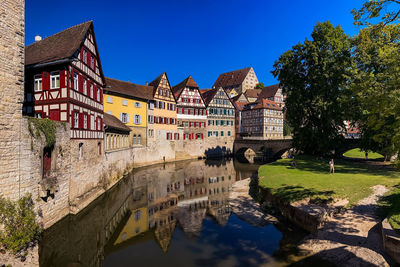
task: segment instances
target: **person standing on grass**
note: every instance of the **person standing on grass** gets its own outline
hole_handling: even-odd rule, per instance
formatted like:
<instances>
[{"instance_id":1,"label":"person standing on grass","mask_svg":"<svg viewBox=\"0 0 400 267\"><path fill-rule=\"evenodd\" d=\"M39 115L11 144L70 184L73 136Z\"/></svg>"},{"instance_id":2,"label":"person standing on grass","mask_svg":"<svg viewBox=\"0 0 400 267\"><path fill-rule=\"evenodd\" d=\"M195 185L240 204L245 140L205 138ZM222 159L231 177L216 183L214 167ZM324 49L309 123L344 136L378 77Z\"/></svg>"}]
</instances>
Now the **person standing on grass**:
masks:
<instances>
[{"instance_id":1,"label":"person standing on grass","mask_svg":"<svg viewBox=\"0 0 400 267\"><path fill-rule=\"evenodd\" d=\"M334 163L333 157L329 162L330 169L329 173L332 174L336 173L335 172Z\"/></svg>"}]
</instances>

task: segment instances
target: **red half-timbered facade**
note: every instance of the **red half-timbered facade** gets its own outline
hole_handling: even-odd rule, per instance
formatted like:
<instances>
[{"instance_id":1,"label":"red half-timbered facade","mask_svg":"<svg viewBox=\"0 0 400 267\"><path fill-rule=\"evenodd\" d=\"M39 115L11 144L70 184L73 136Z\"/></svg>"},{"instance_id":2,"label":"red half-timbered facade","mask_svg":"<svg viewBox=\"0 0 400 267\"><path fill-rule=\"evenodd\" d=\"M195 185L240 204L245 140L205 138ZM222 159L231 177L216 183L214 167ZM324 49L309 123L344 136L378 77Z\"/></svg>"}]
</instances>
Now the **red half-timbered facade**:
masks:
<instances>
[{"instance_id":1,"label":"red half-timbered facade","mask_svg":"<svg viewBox=\"0 0 400 267\"><path fill-rule=\"evenodd\" d=\"M94 33L93 21L89 21L75 26L25 47L26 56L25 61L25 93L24 114L32 116L70 123L71 129L71 139L103 139L103 88L105 83Z\"/></svg>"},{"instance_id":2,"label":"red half-timbered facade","mask_svg":"<svg viewBox=\"0 0 400 267\"><path fill-rule=\"evenodd\" d=\"M177 85L172 88L172 90L177 100L177 119L178 127L183 128L184 132L183 139L186 140L191 140L204 139L207 117L207 113L206 106L200 93L199 88L197 84L191 76L189 76L183 81Z\"/></svg>"}]
</instances>

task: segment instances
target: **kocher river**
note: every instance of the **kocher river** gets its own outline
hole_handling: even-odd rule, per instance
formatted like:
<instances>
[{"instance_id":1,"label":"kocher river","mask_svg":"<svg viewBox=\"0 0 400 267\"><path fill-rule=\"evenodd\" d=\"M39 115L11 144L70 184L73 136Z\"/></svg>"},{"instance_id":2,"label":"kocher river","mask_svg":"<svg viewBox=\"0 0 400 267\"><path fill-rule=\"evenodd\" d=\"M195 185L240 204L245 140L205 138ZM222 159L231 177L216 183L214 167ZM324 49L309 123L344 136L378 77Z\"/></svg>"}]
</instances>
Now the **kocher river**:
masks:
<instances>
[{"instance_id":1,"label":"kocher river","mask_svg":"<svg viewBox=\"0 0 400 267\"><path fill-rule=\"evenodd\" d=\"M229 204L229 194L235 181L249 178L259 167L255 165L247 165L225 160L221 161L197 160L156 165L136 169L77 215L70 215L45 231L40 244L40 266L224 266L284 266L289 264L292 259L296 242L303 237L304 233L283 222L261 225L253 225L241 219L234 214Z\"/></svg>"}]
</instances>

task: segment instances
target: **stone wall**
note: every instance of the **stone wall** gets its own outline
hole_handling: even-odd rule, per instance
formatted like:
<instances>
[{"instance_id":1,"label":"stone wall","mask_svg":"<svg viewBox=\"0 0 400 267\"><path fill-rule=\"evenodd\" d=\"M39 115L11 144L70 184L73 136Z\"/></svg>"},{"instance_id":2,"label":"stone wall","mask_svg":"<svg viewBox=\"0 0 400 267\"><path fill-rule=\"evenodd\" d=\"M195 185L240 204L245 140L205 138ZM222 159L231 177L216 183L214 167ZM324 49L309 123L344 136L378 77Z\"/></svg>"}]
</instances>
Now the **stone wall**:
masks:
<instances>
[{"instance_id":1,"label":"stone wall","mask_svg":"<svg viewBox=\"0 0 400 267\"><path fill-rule=\"evenodd\" d=\"M19 169L21 156L21 148L19 140L21 135L23 90L24 80L24 0L2 0L0 3L0 171L0 182L1 194L12 199L17 199L19 196L19 190L15 190L15 185L20 177Z\"/></svg>"}]
</instances>

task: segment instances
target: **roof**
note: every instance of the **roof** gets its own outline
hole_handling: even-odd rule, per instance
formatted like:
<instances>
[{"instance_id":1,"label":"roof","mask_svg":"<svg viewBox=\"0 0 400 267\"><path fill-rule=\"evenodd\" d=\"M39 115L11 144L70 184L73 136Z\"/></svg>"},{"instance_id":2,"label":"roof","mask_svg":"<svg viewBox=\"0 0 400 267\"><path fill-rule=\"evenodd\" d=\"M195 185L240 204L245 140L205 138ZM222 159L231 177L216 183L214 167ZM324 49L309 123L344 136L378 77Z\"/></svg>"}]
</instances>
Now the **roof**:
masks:
<instances>
[{"instance_id":1,"label":"roof","mask_svg":"<svg viewBox=\"0 0 400 267\"><path fill-rule=\"evenodd\" d=\"M53 35L46 38L40 41L35 42L25 47L25 65L29 65L43 63L51 62L53 61L71 58L80 47L83 42L87 32L94 22L89 21L72 27Z\"/></svg>"},{"instance_id":2,"label":"roof","mask_svg":"<svg viewBox=\"0 0 400 267\"><path fill-rule=\"evenodd\" d=\"M245 95L242 93L239 94L231 98L231 102L234 103L236 102L243 96L247 101L246 103L248 103L248 100L246 96L247 95Z\"/></svg>"},{"instance_id":3,"label":"roof","mask_svg":"<svg viewBox=\"0 0 400 267\"><path fill-rule=\"evenodd\" d=\"M104 119L103 121L105 125L107 128L111 128L126 132L130 132L131 130L131 129L114 116L107 113L104 113Z\"/></svg>"},{"instance_id":4,"label":"roof","mask_svg":"<svg viewBox=\"0 0 400 267\"><path fill-rule=\"evenodd\" d=\"M190 74L187 78L180 83L172 87L172 91L174 94L176 98L178 98L182 92L184 88L188 87L192 88L196 88L198 89L199 87Z\"/></svg>"},{"instance_id":5,"label":"roof","mask_svg":"<svg viewBox=\"0 0 400 267\"><path fill-rule=\"evenodd\" d=\"M276 102L267 99L263 99L258 101L246 104L246 106L248 106L252 105L256 103L256 106L250 109L267 109L282 110Z\"/></svg>"},{"instance_id":6,"label":"roof","mask_svg":"<svg viewBox=\"0 0 400 267\"><path fill-rule=\"evenodd\" d=\"M260 95L261 90L255 89L247 89L244 94L247 98L258 98L259 93Z\"/></svg>"},{"instance_id":7,"label":"roof","mask_svg":"<svg viewBox=\"0 0 400 267\"><path fill-rule=\"evenodd\" d=\"M212 100L219 89L220 88L215 88L211 89L201 89L200 92L203 98L205 104L206 104L207 107L208 105Z\"/></svg>"},{"instance_id":8,"label":"roof","mask_svg":"<svg viewBox=\"0 0 400 267\"><path fill-rule=\"evenodd\" d=\"M153 86L153 94L154 96L155 92L157 89L159 85L164 74L166 74L166 72L164 72L160 74L156 79L149 83L149 86Z\"/></svg>"},{"instance_id":9,"label":"roof","mask_svg":"<svg viewBox=\"0 0 400 267\"><path fill-rule=\"evenodd\" d=\"M242 111L245 105L249 103L247 102L237 101L233 103L236 110L241 111Z\"/></svg>"},{"instance_id":10,"label":"roof","mask_svg":"<svg viewBox=\"0 0 400 267\"><path fill-rule=\"evenodd\" d=\"M221 87L229 87L238 85L242 84L247 75L251 69L251 67L250 67L221 74L220 74L213 86L214 88Z\"/></svg>"},{"instance_id":11,"label":"roof","mask_svg":"<svg viewBox=\"0 0 400 267\"><path fill-rule=\"evenodd\" d=\"M109 92L120 94L125 96L144 99L148 100L152 100L153 98L153 87L151 86L140 85L115 79L110 78L106 78L106 85L109 86L104 89L106 94L107 90Z\"/></svg>"},{"instance_id":12,"label":"roof","mask_svg":"<svg viewBox=\"0 0 400 267\"><path fill-rule=\"evenodd\" d=\"M274 97L280 86L280 84L276 84L274 85L268 86L263 88L260 93L259 96L259 98L268 99L266 98Z\"/></svg>"}]
</instances>

